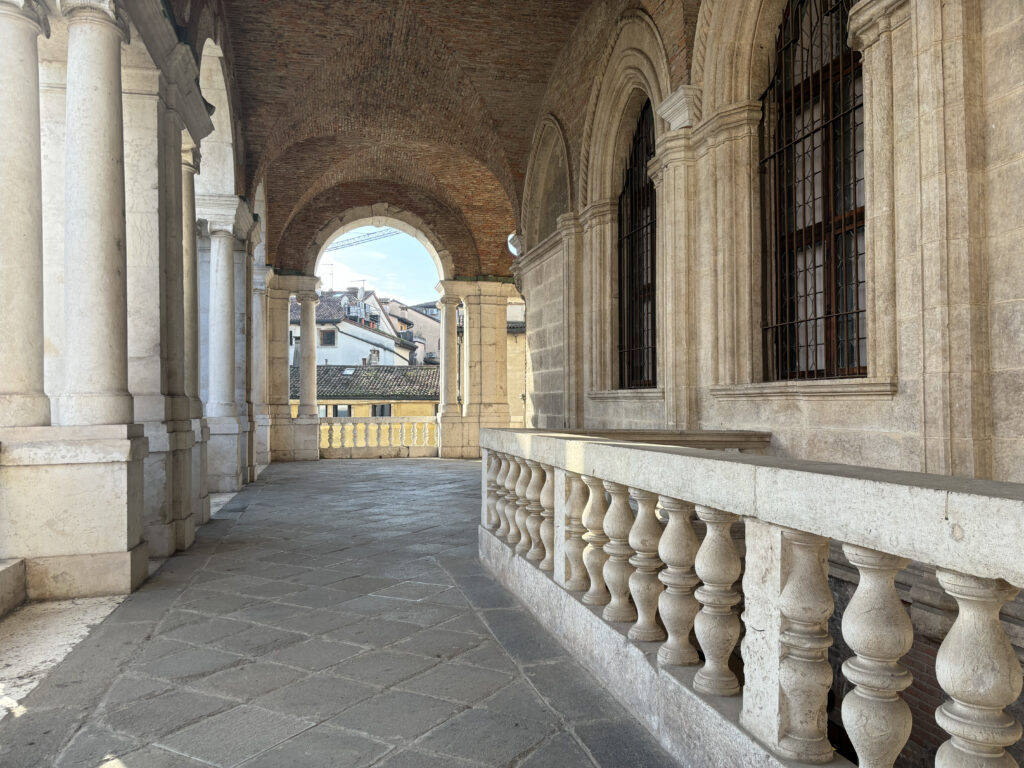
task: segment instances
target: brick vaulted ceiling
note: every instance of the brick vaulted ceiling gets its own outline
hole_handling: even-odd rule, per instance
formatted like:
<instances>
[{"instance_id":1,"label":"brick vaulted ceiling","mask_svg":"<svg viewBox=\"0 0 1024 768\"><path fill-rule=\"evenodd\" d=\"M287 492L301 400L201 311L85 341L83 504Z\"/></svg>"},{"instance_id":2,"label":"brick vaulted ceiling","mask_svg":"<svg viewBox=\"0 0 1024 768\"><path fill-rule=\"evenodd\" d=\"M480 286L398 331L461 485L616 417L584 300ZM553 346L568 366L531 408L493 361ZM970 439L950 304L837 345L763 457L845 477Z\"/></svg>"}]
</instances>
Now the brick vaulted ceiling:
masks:
<instances>
[{"instance_id":1,"label":"brick vaulted ceiling","mask_svg":"<svg viewBox=\"0 0 1024 768\"><path fill-rule=\"evenodd\" d=\"M244 188L251 200L262 181L268 200L267 259L277 267L310 271L304 254L316 231L334 217L356 206L386 202L409 210L431 226L453 256L458 273L508 275L510 262L505 239L516 227L532 132L553 64L591 0L215 0L226 22L224 47L233 77L244 144Z\"/></svg>"}]
</instances>

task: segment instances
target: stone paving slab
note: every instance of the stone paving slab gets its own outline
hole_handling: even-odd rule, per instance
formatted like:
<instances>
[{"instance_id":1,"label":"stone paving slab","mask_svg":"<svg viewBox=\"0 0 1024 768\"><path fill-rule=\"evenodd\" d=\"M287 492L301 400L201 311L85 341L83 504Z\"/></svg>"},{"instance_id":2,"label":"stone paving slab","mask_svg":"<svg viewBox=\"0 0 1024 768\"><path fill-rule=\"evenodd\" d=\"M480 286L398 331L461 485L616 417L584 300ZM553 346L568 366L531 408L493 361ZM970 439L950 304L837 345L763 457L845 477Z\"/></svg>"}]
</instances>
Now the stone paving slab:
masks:
<instances>
[{"instance_id":1,"label":"stone paving slab","mask_svg":"<svg viewBox=\"0 0 1024 768\"><path fill-rule=\"evenodd\" d=\"M486 575L475 558L480 463L424 459L420 460L347 460L275 465L233 498L199 534L190 552L169 559L151 579L98 626L24 699L22 715L0 721L0 765L4 768L196 768L320 768L514 768L658 768L676 765L644 730L588 675L516 600Z\"/></svg>"}]
</instances>

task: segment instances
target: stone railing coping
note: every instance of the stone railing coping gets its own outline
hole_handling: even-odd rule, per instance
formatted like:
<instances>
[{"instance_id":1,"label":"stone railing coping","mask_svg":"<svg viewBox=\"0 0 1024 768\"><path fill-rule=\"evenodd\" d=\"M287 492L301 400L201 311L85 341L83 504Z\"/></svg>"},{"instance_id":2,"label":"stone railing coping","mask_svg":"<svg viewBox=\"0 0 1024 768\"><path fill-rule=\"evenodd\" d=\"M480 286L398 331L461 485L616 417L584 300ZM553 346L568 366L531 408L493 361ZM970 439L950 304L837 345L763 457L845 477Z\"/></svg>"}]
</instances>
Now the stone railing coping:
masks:
<instances>
[{"instance_id":1,"label":"stone railing coping","mask_svg":"<svg viewBox=\"0 0 1024 768\"><path fill-rule=\"evenodd\" d=\"M321 424L343 424L350 423L355 424L364 423L380 423L384 424L395 423L436 423L436 416L419 416L413 417L409 417L320 417Z\"/></svg>"},{"instance_id":2,"label":"stone railing coping","mask_svg":"<svg viewBox=\"0 0 1024 768\"><path fill-rule=\"evenodd\" d=\"M559 432L483 429L480 435L481 448L534 459L541 463L744 516L908 558L926 564L989 578L1000 578L1024 588L1024 558L1020 542L1024 524L1024 485L1019 484L674 446L623 442Z\"/></svg>"}]
</instances>

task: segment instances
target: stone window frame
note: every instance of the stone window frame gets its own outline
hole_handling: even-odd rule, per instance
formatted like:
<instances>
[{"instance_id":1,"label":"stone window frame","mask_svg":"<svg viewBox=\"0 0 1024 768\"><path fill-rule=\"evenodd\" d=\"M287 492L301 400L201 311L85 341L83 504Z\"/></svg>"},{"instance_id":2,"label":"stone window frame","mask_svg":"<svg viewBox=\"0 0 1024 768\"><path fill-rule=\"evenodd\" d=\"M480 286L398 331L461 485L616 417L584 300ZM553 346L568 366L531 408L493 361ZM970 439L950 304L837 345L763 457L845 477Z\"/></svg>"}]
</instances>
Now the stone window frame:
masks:
<instances>
[{"instance_id":1,"label":"stone window frame","mask_svg":"<svg viewBox=\"0 0 1024 768\"><path fill-rule=\"evenodd\" d=\"M717 399L814 398L892 399L898 392L896 315L881 308L894 306L896 288L893 209L893 148L891 127L887 133L884 124L892 119L891 47L887 43L892 30L911 19L908 0L860 0L851 7L849 24L851 47L863 52L864 111L867 200L865 205L868 345L866 377L811 380L765 381L762 374L760 283L761 258L759 184L756 165L741 158L758 156L756 145L742 148L732 166L733 177L717 179L742 192L729 202L733 208L742 203L753 217L738 238L722 246L730 252L718 290L717 334L741 341L731 353L720 346L709 394ZM693 133L698 156L709 147L719 150L739 136L756 143L760 109L759 99L774 69L775 40L787 0L762 0L756 10L739 3L702 3L695 35L690 89L694 95ZM736 56L720 57L715 53L724 49L736 52ZM874 45L880 38L886 45Z\"/></svg>"},{"instance_id":2,"label":"stone window frame","mask_svg":"<svg viewBox=\"0 0 1024 768\"><path fill-rule=\"evenodd\" d=\"M584 388L588 400L595 402L664 398L667 364L665 351L674 343L668 335L672 325L665 320L666 274L664 248L656 248L656 369L659 385L649 389L620 389L618 361L618 289L617 280L618 244L617 203L628 152L642 107L649 100L654 113L655 145L668 129L658 110L671 91L668 58L657 25L644 11L635 8L621 15L605 63L604 77L595 85L584 130L577 197L581 209L580 222L583 227L583 291L584 319L589 332L583 336ZM659 162L657 153L648 166L653 169Z\"/></svg>"}]
</instances>

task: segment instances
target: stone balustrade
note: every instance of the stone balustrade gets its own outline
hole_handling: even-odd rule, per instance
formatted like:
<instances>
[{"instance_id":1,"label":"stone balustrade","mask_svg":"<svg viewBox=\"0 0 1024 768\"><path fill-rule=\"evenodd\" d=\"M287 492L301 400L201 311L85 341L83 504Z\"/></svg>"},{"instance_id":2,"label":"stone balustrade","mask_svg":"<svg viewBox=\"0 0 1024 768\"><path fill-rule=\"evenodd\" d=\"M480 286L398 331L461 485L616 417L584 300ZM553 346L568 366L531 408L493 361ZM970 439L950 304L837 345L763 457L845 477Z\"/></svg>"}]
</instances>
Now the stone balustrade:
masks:
<instances>
[{"instance_id":1,"label":"stone balustrade","mask_svg":"<svg viewBox=\"0 0 1024 768\"><path fill-rule=\"evenodd\" d=\"M320 457L326 459L355 458L401 458L438 457L437 424L434 417L352 417L348 418L321 418L319 426Z\"/></svg>"},{"instance_id":2,"label":"stone balustrade","mask_svg":"<svg viewBox=\"0 0 1024 768\"><path fill-rule=\"evenodd\" d=\"M480 559L671 751L691 764L848 764L829 743L827 710L832 683L829 623L834 607L828 576L829 543L837 542L860 579L842 617L842 635L853 654L841 666L850 688L838 706L860 767L892 767L911 734L912 712L900 696L913 679L901 660L913 644L913 626L896 590L896 577L912 560L935 571L940 585L960 609L935 659L936 677L947 698L934 717L949 736L936 757L936 766L1018 765L1005 750L1021 738L1021 726L1005 709L1022 693L1021 669L999 613L1024 583L1019 531L1024 530L1024 489L1017 485L783 459L742 452L759 449L723 435L717 443L702 432L698 448L685 448L685 433L671 444L635 443L598 436L518 430L482 431L484 490L480 536Z\"/></svg>"}]
</instances>

